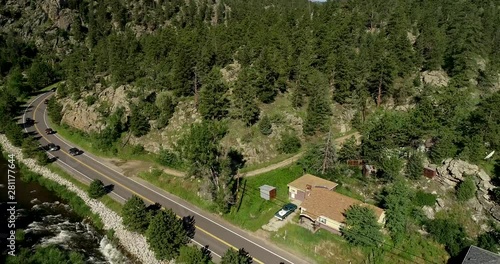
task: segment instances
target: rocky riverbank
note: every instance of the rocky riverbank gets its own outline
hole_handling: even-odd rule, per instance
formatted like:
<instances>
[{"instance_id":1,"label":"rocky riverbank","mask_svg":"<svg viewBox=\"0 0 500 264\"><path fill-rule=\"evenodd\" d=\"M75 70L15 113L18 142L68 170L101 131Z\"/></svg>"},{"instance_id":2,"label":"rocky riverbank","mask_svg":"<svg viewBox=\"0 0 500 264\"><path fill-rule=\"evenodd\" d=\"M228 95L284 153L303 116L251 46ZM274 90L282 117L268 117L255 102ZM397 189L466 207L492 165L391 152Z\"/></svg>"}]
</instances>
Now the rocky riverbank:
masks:
<instances>
[{"instance_id":1,"label":"rocky riverbank","mask_svg":"<svg viewBox=\"0 0 500 264\"><path fill-rule=\"evenodd\" d=\"M20 148L14 147L7 139L4 135L0 135L0 143L5 151L16 156L17 161L21 162L34 172L39 174L46 178L54 181L61 185L65 186L67 189L77 194L91 209L95 213L99 215L104 225L104 230L114 230L116 236L125 250L134 255L139 260L144 263L162 263L155 258L154 254L150 249L144 236L126 230L122 224L122 218L99 201L89 197L86 192L80 189L70 182L44 167L37 165L35 160L31 159L25 159Z\"/></svg>"}]
</instances>

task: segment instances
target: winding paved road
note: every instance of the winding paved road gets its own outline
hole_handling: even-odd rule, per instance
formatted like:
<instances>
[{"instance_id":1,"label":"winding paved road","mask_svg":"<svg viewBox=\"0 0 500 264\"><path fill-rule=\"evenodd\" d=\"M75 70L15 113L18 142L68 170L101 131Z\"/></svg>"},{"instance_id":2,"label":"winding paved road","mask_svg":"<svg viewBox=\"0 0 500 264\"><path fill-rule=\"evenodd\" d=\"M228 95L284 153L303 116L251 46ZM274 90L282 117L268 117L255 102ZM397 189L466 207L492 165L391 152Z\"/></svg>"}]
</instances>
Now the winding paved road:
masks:
<instances>
[{"instance_id":1,"label":"winding paved road","mask_svg":"<svg viewBox=\"0 0 500 264\"><path fill-rule=\"evenodd\" d=\"M60 166L81 180L89 182L93 179L100 179L106 185L114 185L113 191L109 196L122 203L134 194L140 197L146 202L151 204L157 202L166 208L170 208L180 217L193 216L195 221L196 230L193 242L201 246L208 245L215 258L220 258L228 248L245 248L254 259L254 263L268 263L272 264L287 263L301 264L307 262L279 248L265 240L254 236L248 232L244 231L221 219L196 207L177 197L137 179L127 177L101 162L100 158L88 153L84 153L74 157L68 154L68 150L74 146L56 134L47 135L43 132L49 125L47 121L46 105L42 102L55 93L49 91L40 95L30 103L23 116L23 123L27 117L35 119L35 124L25 127L26 132L30 132L37 136L41 136L40 141L44 145L50 142L60 146L60 150L50 153L58 158L56 162Z\"/></svg>"}]
</instances>

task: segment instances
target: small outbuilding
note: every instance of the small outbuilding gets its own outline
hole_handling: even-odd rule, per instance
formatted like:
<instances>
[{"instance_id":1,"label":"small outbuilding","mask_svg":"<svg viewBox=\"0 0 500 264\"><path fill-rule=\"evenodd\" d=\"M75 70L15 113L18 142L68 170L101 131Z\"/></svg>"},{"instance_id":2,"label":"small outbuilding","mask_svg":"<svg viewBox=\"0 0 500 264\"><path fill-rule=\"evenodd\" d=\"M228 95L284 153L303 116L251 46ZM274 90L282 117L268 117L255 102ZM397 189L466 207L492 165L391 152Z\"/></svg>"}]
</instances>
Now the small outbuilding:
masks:
<instances>
[{"instance_id":1,"label":"small outbuilding","mask_svg":"<svg viewBox=\"0 0 500 264\"><path fill-rule=\"evenodd\" d=\"M364 160L347 160L347 164L350 166L362 166L364 164L363 161Z\"/></svg>"},{"instance_id":2,"label":"small outbuilding","mask_svg":"<svg viewBox=\"0 0 500 264\"><path fill-rule=\"evenodd\" d=\"M276 198L276 187L271 186L267 185L264 185L260 186L260 197L266 200L271 200L275 198Z\"/></svg>"},{"instance_id":3,"label":"small outbuilding","mask_svg":"<svg viewBox=\"0 0 500 264\"><path fill-rule=\"evenodd\" d=\"M431 179L435 177L436 175L437 177L437 173L436 168L429 166L427 167L425 167L423 172L424 176Z\"/></svg>"}]
</instances>

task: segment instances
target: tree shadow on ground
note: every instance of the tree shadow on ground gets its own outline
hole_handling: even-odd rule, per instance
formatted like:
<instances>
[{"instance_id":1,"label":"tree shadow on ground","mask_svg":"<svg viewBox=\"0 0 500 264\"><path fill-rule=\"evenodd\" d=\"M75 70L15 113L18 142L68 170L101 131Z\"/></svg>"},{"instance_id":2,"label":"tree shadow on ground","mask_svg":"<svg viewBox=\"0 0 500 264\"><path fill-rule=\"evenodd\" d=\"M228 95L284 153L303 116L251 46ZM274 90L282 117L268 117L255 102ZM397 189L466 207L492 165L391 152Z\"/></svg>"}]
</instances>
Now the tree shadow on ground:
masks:
<instances>
[{"instance_id":1,"label":"tree shadow on ground","mask_svg":"<svg viewBox=\"0 0 500 264\"><path fill-rule=\"evenodd\" d=\"M110 184L104 187L104 188L106 192L107 193L111 193L114 189L114 185L112 184Z\"/></svg>"},{"instance_id":2,"label":"tree shadow on ground","mask_svg":"<svg viewBox=\"0 0 500 264\"><path fill-rule=\"evenodd\" d=\"M193 238L194 238L196 226L195 228L195 220L194 216L186 216L181 220L183 220L183 224L184 228L187 232L187 236L192 239Z\"/></svg>"}]
</instances>

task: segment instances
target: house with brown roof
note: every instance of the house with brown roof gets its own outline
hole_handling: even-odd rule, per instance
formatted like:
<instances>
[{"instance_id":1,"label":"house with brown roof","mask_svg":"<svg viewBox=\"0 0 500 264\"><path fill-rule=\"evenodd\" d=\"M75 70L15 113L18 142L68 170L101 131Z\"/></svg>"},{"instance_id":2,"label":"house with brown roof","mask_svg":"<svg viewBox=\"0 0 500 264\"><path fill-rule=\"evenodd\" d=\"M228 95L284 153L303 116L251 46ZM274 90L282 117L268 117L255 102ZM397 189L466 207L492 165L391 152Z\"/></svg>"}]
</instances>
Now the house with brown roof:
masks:
<instances>
[{"instance_id":1,"label":"house with brown roof","mask_svg":"<svg viewBox=\"0 0 500 264\"><path fill-rule=\"evenodd\" d=\"M340 235L340 228L345 220L344 212L354 205L367 206L373 210L377 219L380 224L384 224L385 220L385 214L384 210L375 206L367 204L355 199L346 196L331 190L323 188L312 188L305 193L305 198L300 206L300 215L301 223L310 223L314 232L320 228L322 228Z\"/></svg>"},{"instance_id":2,"label":"house with brown roof","mask_svg":"<svg viewBox=\"0 0 500 264\"><path fill-rule=\"evenodd\" d=\"M318 177L310 174L306 174L291 182L287 185L289 189L289 198L292 200L303 201L305 197L306 191L312 188L322 188L330 191L334 189L338 184Z\"/></svg>"}]
</instances>

